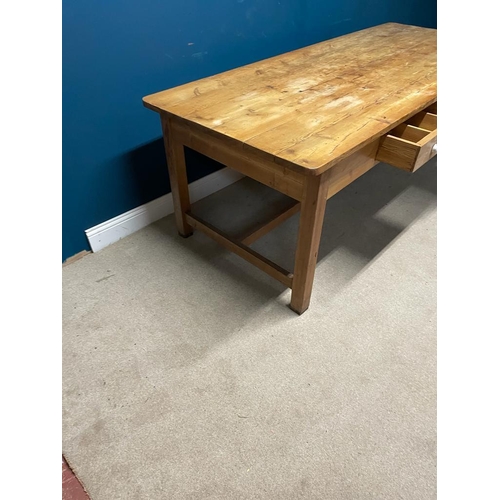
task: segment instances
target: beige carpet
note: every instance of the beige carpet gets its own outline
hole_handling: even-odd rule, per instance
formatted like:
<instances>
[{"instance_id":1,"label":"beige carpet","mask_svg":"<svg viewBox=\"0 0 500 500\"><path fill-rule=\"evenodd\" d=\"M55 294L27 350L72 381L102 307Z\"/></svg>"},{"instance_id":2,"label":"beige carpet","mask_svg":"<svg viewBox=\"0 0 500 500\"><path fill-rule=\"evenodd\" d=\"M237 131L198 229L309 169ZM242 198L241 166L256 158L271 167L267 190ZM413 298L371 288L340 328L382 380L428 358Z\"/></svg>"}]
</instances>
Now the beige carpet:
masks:
<instances>
[{"instance_id":1,"label":"beige carpet","mask_svg":"<svg viewBox=\"0 0 500 500\"><path fill-rule=\"evenodd\" d=\"M381 164L329 201L311 307L300 318L287 307L290 291L198 232L188 239L178 237L171 216L63 269L63 452L93 500L145 499L248 499L429 500L436 496L436 164L433 160L412 176ZM269 206L279 207L282 197L246 179L199 203L194 209L230 232L252 217L264 216L256 200L263 199ZM297 215L253 246L291 270L298 219Z\"/></svg>"}]
</instances>

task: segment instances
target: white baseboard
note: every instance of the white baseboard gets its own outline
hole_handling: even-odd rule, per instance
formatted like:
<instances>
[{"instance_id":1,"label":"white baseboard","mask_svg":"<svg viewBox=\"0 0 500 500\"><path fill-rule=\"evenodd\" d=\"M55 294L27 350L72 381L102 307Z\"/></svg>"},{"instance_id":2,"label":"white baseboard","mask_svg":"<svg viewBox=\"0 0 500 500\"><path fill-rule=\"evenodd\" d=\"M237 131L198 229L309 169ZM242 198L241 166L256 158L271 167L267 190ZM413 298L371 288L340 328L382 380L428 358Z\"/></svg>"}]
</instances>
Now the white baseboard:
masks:
<instances>
[{"instance_id":1,"label":"white baseboard","mask_svg":"<svg viewBox=\"0 0 500 500\"><path fill-rule=\"evenodd\" d=\"M174 212L172 194L168 194L86 230L85 232L92 250L96 252L121 239ZM231 169L224 168L189 184L191 202L195 202L241 179L243 175Z\"/></svg>"}]
</instances>

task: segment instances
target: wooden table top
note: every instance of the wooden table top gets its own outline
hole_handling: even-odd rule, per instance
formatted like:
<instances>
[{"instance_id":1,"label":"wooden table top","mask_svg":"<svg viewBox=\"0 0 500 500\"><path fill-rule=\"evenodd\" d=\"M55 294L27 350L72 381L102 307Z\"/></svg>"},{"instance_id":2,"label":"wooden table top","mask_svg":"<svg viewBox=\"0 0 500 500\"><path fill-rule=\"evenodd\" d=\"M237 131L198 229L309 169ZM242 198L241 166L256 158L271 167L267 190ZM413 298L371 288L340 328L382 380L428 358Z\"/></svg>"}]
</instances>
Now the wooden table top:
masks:
<instances>
[{"instance_id":1,"label":"wooden table top","mask_svg":"<svg viewBox=\"0 0 500 500\"><path fill-rule=\"evenodd\" d=\"M436 30L392 23L388 23L316 44L144 97L144 105L153 110L177 116L190 123L195 123L211 134L244 143L244 147L257 150L281 164L292 164L319 174L437 100Z\"/></svg>"}]
</instances>

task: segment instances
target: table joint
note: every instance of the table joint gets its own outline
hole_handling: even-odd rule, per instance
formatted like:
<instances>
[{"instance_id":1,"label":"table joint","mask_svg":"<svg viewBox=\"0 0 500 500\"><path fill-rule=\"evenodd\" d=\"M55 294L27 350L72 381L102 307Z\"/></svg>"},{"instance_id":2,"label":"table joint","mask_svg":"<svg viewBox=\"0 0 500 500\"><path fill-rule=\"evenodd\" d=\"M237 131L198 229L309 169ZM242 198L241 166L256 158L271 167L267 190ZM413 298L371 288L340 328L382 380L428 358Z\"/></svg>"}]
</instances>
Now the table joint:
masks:
<instances>
[{"instance_id":1,"label":"table joint","mask_svg":"<svg viewBox=\"0 0 500 500\"><path fill-rule=\"evenodd\" d=\"M260 269L272 277L276 279L289 288L292 288L293 280L293 274L260 254L243 243L237 240L191 212L185 214L186 219L190 226L204 233L226 248Z\"/></svg>"}]
</instances>

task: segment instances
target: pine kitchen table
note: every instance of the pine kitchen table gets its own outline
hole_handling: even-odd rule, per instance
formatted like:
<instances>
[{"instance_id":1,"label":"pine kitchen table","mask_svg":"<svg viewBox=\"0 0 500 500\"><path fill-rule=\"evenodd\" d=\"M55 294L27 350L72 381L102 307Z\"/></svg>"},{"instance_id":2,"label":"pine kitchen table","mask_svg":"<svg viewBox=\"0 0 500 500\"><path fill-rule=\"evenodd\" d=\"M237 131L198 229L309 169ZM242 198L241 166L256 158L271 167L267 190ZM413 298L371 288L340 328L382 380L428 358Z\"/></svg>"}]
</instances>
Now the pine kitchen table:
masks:
<instances>
[{"instance_id":1,"label":"pine kitchen table","mask_svg":"<svg viewBox=\"0 0 500 500\"><path fill-rule=\"evenodd\" d=\"M400 24L388 23L329 40L144 97L143 102L146 107L160 114L178 231L185 238L196 228L292 289L290 308L301 315L309 306L326 204L328 199L381 161L412 173L437 153L436 30ZM286 195L295 200L289 208L241 240L229 236L191 212L184 151L188 147ZM251 243L300 210L299 230L293 273L285 270L249 247Z\"/></svg>"}]
</instances>

